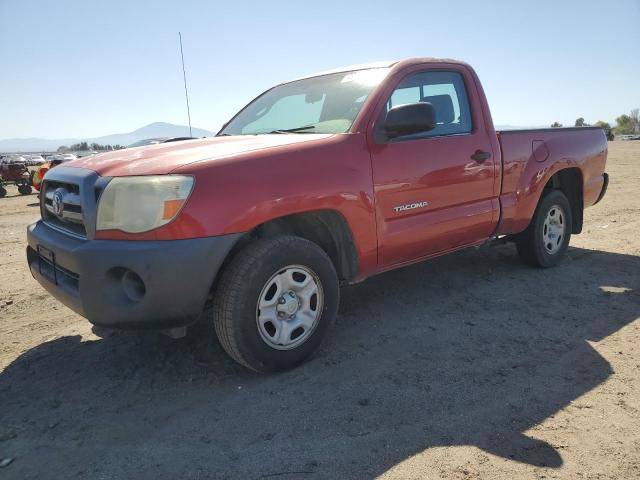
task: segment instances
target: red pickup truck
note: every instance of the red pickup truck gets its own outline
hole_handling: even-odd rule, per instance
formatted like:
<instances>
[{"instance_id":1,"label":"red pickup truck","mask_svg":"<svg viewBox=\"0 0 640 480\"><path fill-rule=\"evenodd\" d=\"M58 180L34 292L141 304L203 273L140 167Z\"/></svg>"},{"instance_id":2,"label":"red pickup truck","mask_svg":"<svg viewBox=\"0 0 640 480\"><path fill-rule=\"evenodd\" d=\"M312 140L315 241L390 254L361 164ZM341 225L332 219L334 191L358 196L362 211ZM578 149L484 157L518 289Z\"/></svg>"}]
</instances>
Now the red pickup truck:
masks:
<instances>
[{"instance_id":1,"label":"red pickup truck","mask_svg":"<svg viewBox=\"0 0 640 480\"><path fill-rule=\"evenodd\" d=\"M201 315L207 304L212 304L212 324L224 349L238 362L257 371L283 370L301 363L316 351L337 315L340 284L358 282L374 274L496 239L513 240L523 261L537 267L551 267L562 259L572 234L581 233L584 208L597 203L606 192L607 139L600 128L545 129L496 132L481 84L470 65L452 60L421 58L334 70L279 85L258 96L226 124L215 137L122 150L79 159L50 170L44 178L40 220L28 227L27 258L32 274L51 294L96 325L117 328L156 329L178 334Z\"/></svg>"}]
</instances>

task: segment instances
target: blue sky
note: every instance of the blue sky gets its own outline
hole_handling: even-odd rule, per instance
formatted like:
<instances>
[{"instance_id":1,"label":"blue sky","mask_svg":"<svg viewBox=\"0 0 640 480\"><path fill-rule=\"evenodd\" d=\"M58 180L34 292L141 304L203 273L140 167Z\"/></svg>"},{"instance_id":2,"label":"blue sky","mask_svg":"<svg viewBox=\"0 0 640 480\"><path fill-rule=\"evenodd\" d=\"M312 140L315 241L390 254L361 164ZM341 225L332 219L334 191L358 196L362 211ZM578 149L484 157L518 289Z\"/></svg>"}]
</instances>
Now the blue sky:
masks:
<instances>
[{"instance_id":1,"label":"blue sky","mask_svg":"<svg viewBox=\"0 0 640 480\"><path fill-rule=\"evenodd\" d=\"M187 124L177 32L182 30L193 126L215 130L250 99L273 84L313 72L356 63L419 56L452 57L472 63L483 82L496 125L547 125L556 120L568 125L581 115L588 121L609 120L640 105L640 0L588 1L363 1L282 2L274 1L64 1L0 0L0 137L87 137L129 131L155 121Z\"/></svg>"}]
</instances>

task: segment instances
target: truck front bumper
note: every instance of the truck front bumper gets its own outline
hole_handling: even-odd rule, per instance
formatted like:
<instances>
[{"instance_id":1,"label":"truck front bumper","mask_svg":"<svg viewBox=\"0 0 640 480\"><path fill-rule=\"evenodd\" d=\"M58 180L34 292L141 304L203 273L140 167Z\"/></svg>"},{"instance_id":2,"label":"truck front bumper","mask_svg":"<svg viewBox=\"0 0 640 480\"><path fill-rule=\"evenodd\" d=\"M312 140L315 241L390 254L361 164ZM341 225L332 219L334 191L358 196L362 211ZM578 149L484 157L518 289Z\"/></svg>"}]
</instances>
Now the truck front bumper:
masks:
<instances>
[{"instance_id":1,"label":"truck front bumper","mask_svg":"<svg viewBox=\"0 0 640 480\"><path fill-rule=\"evenodd\" d=\"M197 319L203 309L215 277L224 259L241 234L172 241L134 241L84 240L64 234L39 221L27 227L27 259L32 275L51 294L64 304L96 325L124 329L166 329L187 325Z\"/></svg>"}]
</instances>

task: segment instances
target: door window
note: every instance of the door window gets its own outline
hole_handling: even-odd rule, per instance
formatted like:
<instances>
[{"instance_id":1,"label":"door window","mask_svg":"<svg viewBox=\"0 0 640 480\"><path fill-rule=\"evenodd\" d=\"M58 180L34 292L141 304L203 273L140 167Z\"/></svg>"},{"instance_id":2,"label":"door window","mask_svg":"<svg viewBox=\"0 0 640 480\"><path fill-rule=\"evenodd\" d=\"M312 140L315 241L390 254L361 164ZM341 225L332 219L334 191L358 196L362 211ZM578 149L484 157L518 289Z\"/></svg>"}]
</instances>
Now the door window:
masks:
<instances>
[{"instance_id":1,"label":"door window","mask_svg":"<svg viewBox=\"0 0 640 480\"><path fill-rule=\"evenodd\" d=\"M429 72L418 72L403 79L387 101L386 111L396 106L409 103L428 102L434 106L436 113L436 129L410 137L426 137L470 133L472 129L471 114L467 95L462 75L456 72L431 71Z\"/></svg>"}]
</instances>

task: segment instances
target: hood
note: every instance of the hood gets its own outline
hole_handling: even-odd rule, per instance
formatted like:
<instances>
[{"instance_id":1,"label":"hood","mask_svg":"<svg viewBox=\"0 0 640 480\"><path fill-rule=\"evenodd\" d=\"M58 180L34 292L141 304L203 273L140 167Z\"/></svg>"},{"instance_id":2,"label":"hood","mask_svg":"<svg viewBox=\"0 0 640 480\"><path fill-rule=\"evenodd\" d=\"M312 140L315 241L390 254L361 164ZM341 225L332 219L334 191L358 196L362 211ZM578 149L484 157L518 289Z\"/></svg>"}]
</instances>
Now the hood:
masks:
<instances>
[{"instance_id":1,"label":"hood","mask_svg":"<svg viewBox=\"0 0 640 480\"><path fill-rule=\"evenodd\" d=\"M148 146L119 150L82 158L64 163L65 167L83 168L93 170L102 176L119 176L165 174L170 173L176 169L195 162L205 161L213 161L237 156L251 152L283 148L287 146L325 140L333 135L315 134L268 134L262 135L225 136L166 143Z\"/></svg>"}]
</instances>

